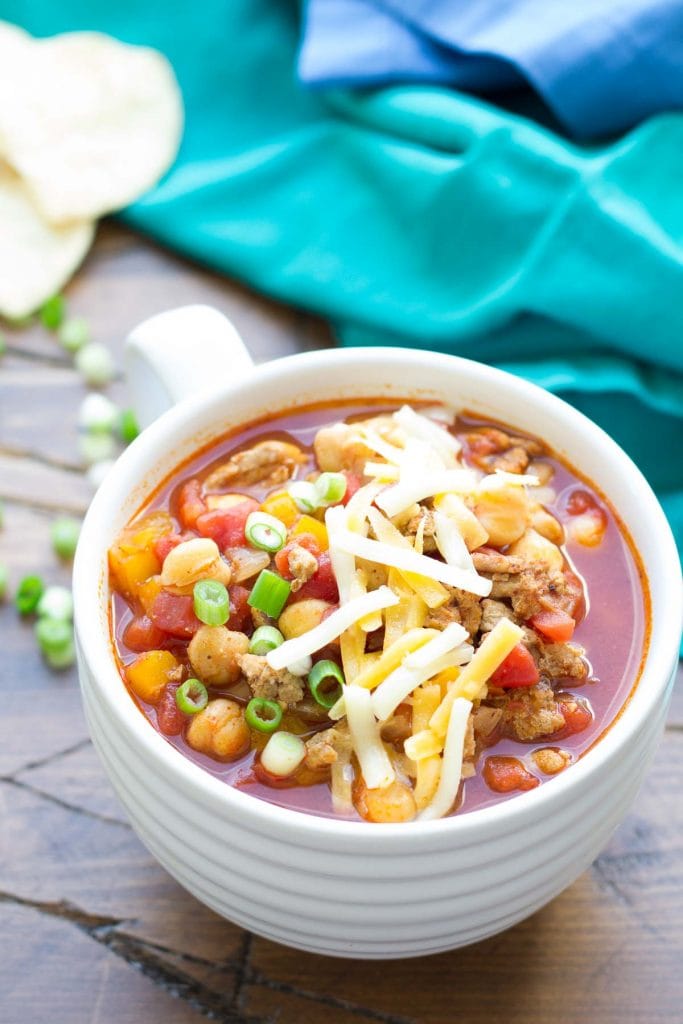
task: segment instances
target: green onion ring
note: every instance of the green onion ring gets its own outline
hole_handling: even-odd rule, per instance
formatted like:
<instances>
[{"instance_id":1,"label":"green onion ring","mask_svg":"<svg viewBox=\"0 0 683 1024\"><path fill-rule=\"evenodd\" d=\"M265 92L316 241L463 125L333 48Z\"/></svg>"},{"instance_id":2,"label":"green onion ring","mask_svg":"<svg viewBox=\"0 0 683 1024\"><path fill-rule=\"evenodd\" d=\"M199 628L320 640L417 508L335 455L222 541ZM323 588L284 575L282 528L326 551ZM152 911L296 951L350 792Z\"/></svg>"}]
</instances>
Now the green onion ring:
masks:
<instances>
[{"instance_id":1,"label":"green onion ring","mask_svg":"<svg viewBox=\"0 0 683 1024\"><path fill-rule=\"evenodd\" d=\"M200 621L208 625L214 626L223 625L228 619L230 615L230 602L227 589L220 581L207 579L198 581L193 587L193 600L195 614Z\"/></svg>"},{"instance_id":2,"label":"green onion ring","mask_svg":"<svg viewBox=\"0 0 683 1024\"><path fill-rule=\"evenodd\" d=\"M253 547L272 553L279 551L285 545L287 534L287 528L279 519L267 513L257 511L249 514L245 526L245 535L248 541Z\"/></svg>"},{"instance_id":3,"label":"green onion ring","mask_svg":"<svg viewBox=\"0 0 683 1024\"><path fill-rule=\"evenodd\" d=\"M284 636L277 628L267 625L256 628L251 638L249 646L249 653L262 656L275 649L281 645L284 641Z\"/></svg>"},{"instance_id":4,"label":"green onion ring","mask_svg":"<svg viewBox=\"0 0 683 1024\"><path fill-rule=\"evenodd\" d=\"M196 714L204 709L208 703L208 693L207 689L202 682L195 678L189 678L178 687L175 694L176 704L179 710L185 714L190 715Z\"/></svg>"},{"instance_id":5,"label":"green onion ring","mask_svg":"<svg viewBox=\"0 0 683 1024\"><path fill-rule=\"evenodd\" d=\"M281 723L283 715L282 709L277 701L263 698L252 698L247 705L245 711L245 719L249 727L263 733L269 734L275 732Z\"/></svg>"},{"instance_id":6,"label":"green onion ring","mask_svg":"<svg viewBox=\"0 0 683 1024\"><path fill-rule=\"evenodd\" d=\"M327 710L333 707L342 695L345 681L343 673L338 664L331 660L324 660L315 664L308 675L307 681L310 692L317 703ZM329 687L329 683L332 679L336 684L331 690Z\"/></svg>"}]
</instances>

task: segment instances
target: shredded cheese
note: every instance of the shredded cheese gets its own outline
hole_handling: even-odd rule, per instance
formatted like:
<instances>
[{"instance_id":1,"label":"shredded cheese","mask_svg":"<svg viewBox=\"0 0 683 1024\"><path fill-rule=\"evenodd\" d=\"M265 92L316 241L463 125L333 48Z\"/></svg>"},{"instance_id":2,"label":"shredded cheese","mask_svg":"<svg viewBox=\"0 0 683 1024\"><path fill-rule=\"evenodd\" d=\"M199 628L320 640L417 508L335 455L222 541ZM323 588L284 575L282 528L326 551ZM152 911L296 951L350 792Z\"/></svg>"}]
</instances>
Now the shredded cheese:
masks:
<instances>
[{"instance_id":1,"label":"shredded cheese","mask_svg":"<svg viewBox=\"0 0 683 1024\"><path fill-rule=\"evenodd\" d=\"M418 819L423 821L434 820L445 816L453 806L461 779L464 744L468 720L473 707L471 701L458 697L454 702L450 713L438 786L432 800L418 813Z\"/></svg>"},{"instance_id":2,"label":"shredded cheese","mask_svg":"<svg viewBox=\"0 0 683 1024\"><path fill-rule=\"evenodd\" d=\"M385 625L384 647L385 652L408 631L412 629L424 626L428 611L427 606L418 594L414 593L397 570L390 567L387 576L388 584L399 597L399 604L385 610L384 615Z\"/></svg>"},{"instance_id":3,"label":"shredded cheese","mask_svg":"<svg viewBox=\"0 0 683 1024\"><path fill-rule=\"evenodd\" d=\"M466 664L472 656L472 649L470 645L463 644L418 668L407 668L404 663L396 669L377 687L372 696L372 705L376 718L382 722L387 720L399 704L417 687L450 665Z\"/></svg>"},{"instance_id":4,"label":"shredded cheese","mask_svg":"<svg viewBox=\"0 0 683 1024\"><path fill-rule=\"evenodd\" d=\"M382 491L376 498L376 504L390 517L396 516L412 504L443 493L450 492L470 493L476 487L476 477L469 469L463 468L423 474L419 477L412 473L409 479L403 479Z\"/></svg>"},{"instance_id":5,"label":"shredded cheese","mask_svg":"<svg viewBox=\"0 0 683 1024\"><path fill-rule=\"evenodd\" d=\"M364 688L352 685L344 687L344 696L346 715L354 751L358 760L365 783L370 789L383 788L389 785L396 776L387 753L381 740L379 726L373 715L370 692Z\"/></svg>"},{"instance_id":6,"label":"shredded cheese","mask_svg":"<svg viewBox=\"0 0 683 1024\"><path fill-rule=\"evenodd\" d=\"M341 550L367 560L424 576L486 598L490 593L492 585L491 581L424 555L419 555L411 549L402 549L343 530L339 532L336 541Z\"/></svg>"},{"instance_id":7,"label":"shredded cheese","mask_svg":"<svg viewBox=\"0 0 683 1024\"><path fill-rule=\"evenodd\" d=\"M434 497L434 508L443 513L454 521L468 548L471 551L485 544L489 540L489 535L474 513L465 503L462 498L454 494L445 494Z\"/></svg>"},{"instance_id":8,"label":"shredded cheese","mask_svg":"<svg viewBox=\"0 0 683 1024\"><path fill-rule=\"evenodd\" d=\"M460 442L449 432L414 410L409 405L405 405L393 415L394 420L405 430L408 435L418 438L429 443L448 464L453 464L461 450Z\"/></svg>"},{"instance_id":9,"label":"shredded cheese","mask_svg":"<svg viewBox=\"0 0 683 1024\"><path fill-rule=\"evenodd\" d=\"M364 467L364 476L373 477L383 481L397 481L399 478L399 471L398 467L389 463L382 463L367 461Z\"/></svg>"},{"instance_id":10,"label":"shredded cheese","mask_svg":"<svg viewBox=\"0 0 683 1024\"><path fill-rule=\"evenodd\" d=\"M359 431L361 439L366 446L384 458L389 462L399 466L403 456L402 450L386 441L378 434L370 428L362 426Z\"/></svg>"},{"instance_id":11,"label":"shredded cheese","mask_svg":"<svg viewBox=\"0 0 683 1024\"><path fill-rule=\"evenodd\" d=\"M447 564L456 566L466 571L476 574L476 570L471 555L455 521L438 509L434 511L435 537L437 547Z\"/></svg>"},{"instance_id":12,"label":"shredded cheese","mask_svg":"<svg viewBox=\"0 0 683 1024\"><path fill-rule=\"evenodd\" d=\"M436 608L446 603L448 599L448 592L440 583L415 573L401 571L401 576L414 592L418 594L429 608ZM380 542L411 551L410 541L384 516L377 509L371 508L368 511L368 517L377 538Z\"/></svg>"},{"instance_id":13,"label":"shredded cheese","mask_svg":"<svg viewBox=\"0 0 683 1024\"><path fill-rule=\"evenodd\" d=\"M349 601L340 607L312 629L301 635L286 641L266 655L267 663L275 670L286 668L289 664L315 652L336 640L341 634L365 616L375 611L397 604L399 599L386 585L376 590Z\"/></svg>"},{"instance_id":14,"label":"shredded cheese","mask_svg":"<svg viewBox=\"0 0 683 1024\"><path fill-rule=\"evenodd\" d=\"M335 538L340 529L347 528L348 513L344 507L340 505L327 508L325 515L325 521L328 533L330 562L337 585L340 599L340 605L346 604L352 596L355 574L355 557L342 550L337 546Z\"/></svg>"},{"instance_id":15,"label":"shredded cheese","mask_svg":"<svg viewBox=\"0 0 683 1024\"><path fill-rule=\"evenodd\" d=\"M538 486L540 482L538 477L533 474L514 473L506 471L497 468L494 473L484 477L479 484L479 490L484 493L500 489L508 485L519 486Z\"/></svg>"},{"instance_id":16,"label":"shredded cheese","mask_svg":"<svg viewBox=\"0 0 683 1024\"><path fill-rule=\"evenodd\" d=\"M418 809L422 810L431 800L438 784L441 768L441 758L438 753L432 756L421 758L416 761L415 785L413 793ZM440 703L441 697L441 687L437 681L418 687L413 694L412 725L414 736L427 730L430 718Z\"/></svg>"},{"instance_id":17,"label":"shredded cheese","mask_svg":"<svg viewBox=\"0 0 683 1024\"><path fill-rule=\"evenodd\" d=\"M405 752L408 757L416 762L440 754L443 748L443 741L439 739L431 729L427 728L413 735L405 740L404 747Z\"/></svg>"},{"instance_id":18,"label":"shredded cheese","mask_svg":"<svg viewBox=\"0 0 683 1024\"><path fill-rule=\"evenodd\" d=\"M430 727L438 736L445 737L451 708L455 700L462 697L472 700L483 699L486 693L486 682L524 635L522 629L504 617L484 639L470 661L462 670L430 720Z\"/></svg>"},{"instance_id":19,"label":"shredded cheese","mask_svg":"<svg viewBox=\"0 0 683 1024\"><path fill-rule=\"evenodd\" d=\"M419 669L459 646L467 640L469 635L462 625L455 623L449 623L444 630L440 632L427 643L407 653L402 662L405 667Z\"/></svg>"}]
</instances>

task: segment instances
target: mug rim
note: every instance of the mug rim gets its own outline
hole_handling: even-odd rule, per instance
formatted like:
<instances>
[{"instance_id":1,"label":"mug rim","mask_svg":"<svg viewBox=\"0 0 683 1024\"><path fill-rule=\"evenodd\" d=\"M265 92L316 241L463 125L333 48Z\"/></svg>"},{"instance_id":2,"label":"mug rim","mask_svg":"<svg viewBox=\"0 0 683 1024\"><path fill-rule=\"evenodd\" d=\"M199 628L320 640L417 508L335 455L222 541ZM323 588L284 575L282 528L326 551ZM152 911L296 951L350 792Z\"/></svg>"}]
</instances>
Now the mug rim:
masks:
<instances>
[{"instance_id":1,"label":"mug rim","mask_svg":"<svg viewBox=\"0 0 683 1024\"><path fill-rule=\"evenodd\" d=\"M98 694L133 743L187 789L193 789L205 805L226 806L254 827L276 826L304 836L328 836L340 841L375 843L380 835L371 823L321 815L280 806L234 788L183 755L152 726L127 692L116 664L110 636L101 629L100 618L101 601L108 600L108 585L98 577L103 556L101 535L106 529L108 511L122 502L133 486L138 486L163 447L163 440L171 426L189 436L193 420L210 406L258 381L265 389L276 379L295 373L302 364L327 369L340 362L370 363L383 359L405 367L428 362L437 374L440 367L451 373L458 368L535 404L594 433L601 446L616 460L638 490L642 515L656 527L662 557L657 580L639 550L650 594L669 588L662 622L654 622L652 599L649 646L638 678L616 718L581 757L564 772L532 790L493 805L431 821L415 820L407 824L381 824L381 837L409 844L425 840L462 837L495 826L510 826L529 815L536 816L563 799L602 766L644 726L665 691L677 661L681 620L683 616L680 578L675 580L673 567L678 565L678 554L673 535L656 496L639 469L614 440L594 422L559 397L507 371L458 356L421 350L379 346L370 348L327 349L295 354L255 366L253 375L186 398L159 417L122 454L95 495L84 519L73 568L74 620L79 655ZM134 477L134 485L123 484L126 473ZM127 700L114 699L117 690L125 692ZM286 411L286 405L277 402L277 411ZM594 482L610 496L598 479ZM412 390L407 382L405 395Z\"/></svg>"}]
</instances>

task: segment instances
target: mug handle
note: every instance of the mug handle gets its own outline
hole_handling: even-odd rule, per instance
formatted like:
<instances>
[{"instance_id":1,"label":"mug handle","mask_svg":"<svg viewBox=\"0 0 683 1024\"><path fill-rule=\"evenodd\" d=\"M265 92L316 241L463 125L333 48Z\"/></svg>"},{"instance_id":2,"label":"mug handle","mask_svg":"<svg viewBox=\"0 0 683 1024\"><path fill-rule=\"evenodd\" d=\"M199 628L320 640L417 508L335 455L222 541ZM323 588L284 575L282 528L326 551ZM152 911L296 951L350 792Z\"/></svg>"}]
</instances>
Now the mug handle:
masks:
<instances>
[{"instance_id":1,"label":"mug handle","mask_svg":"<svg viewBox=\"0 0 683 1024\"><path fill-rule=\"evenodd\" d=\"M124 353L124 367L132 405L140 426L144 428L178 402L187 397L216 388L218 384L243 378L253 371L255 365L233 324L219 311L209 306L197 304L175 308L153 316L137 325L126 338Z\"/></svg>"}]
</instances>

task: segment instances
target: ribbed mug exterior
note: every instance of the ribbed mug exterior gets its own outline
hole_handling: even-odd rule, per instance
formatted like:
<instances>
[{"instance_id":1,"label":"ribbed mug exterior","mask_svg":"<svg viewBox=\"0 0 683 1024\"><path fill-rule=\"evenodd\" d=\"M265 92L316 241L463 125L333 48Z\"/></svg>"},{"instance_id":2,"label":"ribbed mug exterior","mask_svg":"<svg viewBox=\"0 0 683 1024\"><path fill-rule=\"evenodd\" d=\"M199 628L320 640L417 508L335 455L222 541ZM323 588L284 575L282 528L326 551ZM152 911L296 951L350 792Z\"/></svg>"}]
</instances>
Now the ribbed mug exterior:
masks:
<instances>
[{"instance_id":1,"label":"ribbed mug exterior","mask_svg":"<svg viewBox=\"0 0 683 1024\"><path fill-rule=\"evenodd\" d=\"M219 913L259 934L297 948L339 956L371 958L406 957L447 950L492 935L533 913L566 887L591 863L631 805L657 744L667 710L677 655L682 613L678 559L672 535L654 495L634 465L610 438L565 403L508 374L462 359L398 348L309 353L277 361L202 397L186 400L156 422L123 454L95 498L83 526L74 568L75 625L84 705L95 746L137 833L157 859L183 886ZM274 806L227 786L182 756L152 728L128 695L115 666L107 629L106 548L145 496L187 455L233 426L273 411L317 400L365 398L369 395L446 401L539 435L593 479L622 514L642 556L652 597L652 639L642 678L622 716L578 763L536 789L484 809L434 822L380 825L320 818ZM189 315L184 309L182 344L185 351Z\"/></svg>"}]
</instances>

